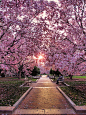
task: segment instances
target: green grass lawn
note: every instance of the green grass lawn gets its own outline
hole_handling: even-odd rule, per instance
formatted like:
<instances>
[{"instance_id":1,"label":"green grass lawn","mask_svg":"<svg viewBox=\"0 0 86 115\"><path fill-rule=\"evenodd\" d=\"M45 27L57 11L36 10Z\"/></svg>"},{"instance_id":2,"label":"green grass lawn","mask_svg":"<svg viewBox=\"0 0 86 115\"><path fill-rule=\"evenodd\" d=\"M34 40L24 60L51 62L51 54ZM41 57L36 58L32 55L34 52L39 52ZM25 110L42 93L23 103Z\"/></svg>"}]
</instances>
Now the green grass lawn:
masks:
<instances>
[{"instance_id":1,"label":"green grass lawn","mask_svg":"<svg viewBox=\"0 0 86 115\"><path fill-rule=\"evenodd\" d=\"M0 86L1 84L3 85L7 84L6 85L19 84L17 85L24 83L24 81L0 81Z\"/></svg>"},{"instance_id":2,"label":"green grass lawn","mask_svg":"<svg viewBox=\"0 0 86 115\"><path fill-rule=\"evenodd\" d=\"M86 76L74 76L71 78L79 78L77 79L81 78L86 79ZM69 76L68 76L64 78L69 78Z\"/></svg>"},{"instance_id":3,"label":"green grass lawn","mask_svg":"<svg viewBox=\"0 0 86 115\"><path fill-rule=\"evenodd\" d=\"M31 80L34 82L36 82L37 79L32 78Z\"/></svg>"},{"instance_id":4,"label":"green grass lawn","mask_svg":"<svg viewBox=\"0 0 86 115\"><path fill-rule=\"evenodd\" d=\"M23 81L19 80L21 81L0 81L0 106L11 106L17 101L18 101L19 98L26 92L28 88L26 87L18 87L23 83L25 82Z\"/></svg>"},{"instance_id":5,"label":"green grass lawn","mask_svg":"<svg viewBox=\"0 0 86 115\"><path fill-rule=\"evenodd\" d=\"M30 81L31 79L34 83L37 79L35 78L28 77ZM15 78L10 78L8 79L19 80L19 79L14 77ZM20 79L25 79L26 78L22 78Z\"/></svg>"},{"instance_id":6,"label":"green grass lawn","mask_svg":"<svg viewBox=\"0 0 86 115\"><path fill-rule=\"evenodd\" d=\"M81 78L86 79L86 76L73 76L73 78Z\"/></svg>"},{"instance_id":7,"label":"green grass lawn","mask_svg":"<svg viewBox=\"0 0 86 115\"><path fill-rule=\"evenodd\" d=\"M28 77L29 80L32 80L32 82L36 82L37 78L34 78Z\"/></svg>"}]
</instances>

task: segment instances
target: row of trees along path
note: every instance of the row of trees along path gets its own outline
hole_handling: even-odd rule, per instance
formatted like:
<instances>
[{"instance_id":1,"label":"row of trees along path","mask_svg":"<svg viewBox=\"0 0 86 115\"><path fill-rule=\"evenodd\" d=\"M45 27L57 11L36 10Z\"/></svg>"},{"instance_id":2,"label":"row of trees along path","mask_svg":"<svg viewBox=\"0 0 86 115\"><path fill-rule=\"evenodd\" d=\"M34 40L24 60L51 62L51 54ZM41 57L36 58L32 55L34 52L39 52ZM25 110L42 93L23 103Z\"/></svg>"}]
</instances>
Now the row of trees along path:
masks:
<instances>
[{"instance_id":1,"label":"row of trees along path","mask_svg":"<svg viewBox=\"0 0 86 115\"><path fill-rule=\"evenodd\" d=\"M44 54L46 63L45 64L46 67L55 66L55 68L59 70L62 74L66 76L71 75L85 75L86 73L86 9L85 11L86 4L86 0L34 0L0 0L0 65L1 73L12 76L16 73L16 74L20 79L21 77L21 72L23 71L25 75L29 75L30 72L27 70L32 70L35 64L37 66L36 62L33 58L33 55L37 57L40 53Z\"/></svg>"},{"instance_id":2,"label":"row of trees along path","mask_svg":"<svg viewBox=\"0 0 86 115\"><path fill-rule=\"evenodd\" d=\"M24 114L30 112L32 112L33 114L34 110L36 114L36 112L40 113L41 110L42 112L47 110L47 113L50 113L48 112L53 113L50 111L53 111L55 115L55 109L58 114L59 110L62 114L62 112L65 113L73 114L74 112L73 110L66 100L62 95L56 88L57 85L55 83L51 82L51 80L45 75L41 75L43 76L39 79L37 83L32 83L33 88L27 96L18 107L16 111L13 113L18 114L18 113L20 114Z\"/></svg>"}]
</instances>

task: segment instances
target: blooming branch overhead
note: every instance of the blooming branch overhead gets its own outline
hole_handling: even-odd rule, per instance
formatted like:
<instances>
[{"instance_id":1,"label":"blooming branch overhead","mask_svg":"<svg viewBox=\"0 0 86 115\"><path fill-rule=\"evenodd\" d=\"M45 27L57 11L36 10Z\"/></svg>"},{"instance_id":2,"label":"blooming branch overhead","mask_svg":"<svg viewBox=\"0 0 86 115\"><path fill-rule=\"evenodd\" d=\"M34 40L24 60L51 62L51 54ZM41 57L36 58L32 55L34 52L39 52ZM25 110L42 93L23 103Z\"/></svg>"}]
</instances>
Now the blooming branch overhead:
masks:
<instances>
[{"instance_id":1,"label":"blooming branch overhead","mask_svg":"<svg viewBox=\"0 0 86 115\"><path fill-rule=\"evenodd\" d=\"M62 72L64 74L86 74L86 1L84 0L51 0L21 0L1 0L0 5L0 69L6 70L5 72L9 71L10 75L12 72L21 73L21 71L25 71L25 74L29 74L27 70L27 68L32 69L35 63L34 59L32 57L37 55L41 52L45 55L46 59L45 65L47 66L51 66L55 65L55 68Z\"/></svg>"}]
</instances>

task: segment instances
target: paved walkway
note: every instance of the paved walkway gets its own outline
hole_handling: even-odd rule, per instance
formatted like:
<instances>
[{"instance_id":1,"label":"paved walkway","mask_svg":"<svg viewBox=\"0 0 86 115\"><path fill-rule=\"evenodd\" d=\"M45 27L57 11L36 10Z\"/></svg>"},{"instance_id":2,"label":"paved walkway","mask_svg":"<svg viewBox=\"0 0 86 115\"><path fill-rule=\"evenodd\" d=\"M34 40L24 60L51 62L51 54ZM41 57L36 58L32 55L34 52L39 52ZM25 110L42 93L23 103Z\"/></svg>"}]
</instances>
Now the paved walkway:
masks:
<instances>
[{"instance_id":1,"label":"paved walkway","mask_svg":"<svg viewBox=\"0 0 86 115\"><path fill-rule=\"evenodd\" d=\"M56 113L61 114L73 114L75 113L71 107L63 96L56 88L57 85L55 83L51 82L51 80L45 75L43 75L38 81L37 83L32 84L33 88L27 96L18 107L16 111L15 110L14 114L19 114L17 113L22 114L22 113L25 114L36 114L34 113L38 114L36 113L43 114L53 114L51 113L56 114Z\"/></svg>"}]
</instances>

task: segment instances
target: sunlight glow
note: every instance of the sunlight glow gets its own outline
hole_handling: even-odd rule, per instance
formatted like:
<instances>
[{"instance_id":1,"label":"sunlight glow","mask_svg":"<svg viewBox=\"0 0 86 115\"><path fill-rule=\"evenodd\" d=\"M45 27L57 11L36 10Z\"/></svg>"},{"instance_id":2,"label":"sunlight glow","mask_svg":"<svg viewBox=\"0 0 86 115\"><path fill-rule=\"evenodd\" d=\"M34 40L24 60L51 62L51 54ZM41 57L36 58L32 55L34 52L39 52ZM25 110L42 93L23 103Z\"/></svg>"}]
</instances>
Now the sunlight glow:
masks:
<instances>
[{"instance_id":1,"label":"sunlight glow","mask_svg":"<svg viewBox=\"0 0 86 115\"><path fill-rule=\"evenodd\" d=\"M39 55L38 58L33 55L33 58L36 59L40 60L44 58L43 55Z\"/></svg>"},{"instance_id":2,"label":"sunlight glow","mask_svg":"<svg viewBox=\"0 0 86 115\"><path fill-rule=\"evenodd\" d=\"M41 54L38 58L39 60L44 58L43 57Z\"/></svg>"}]
</instances>

